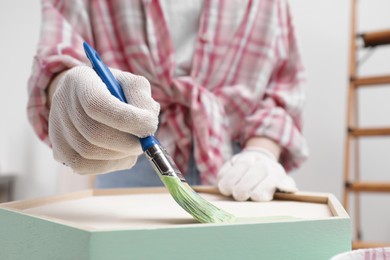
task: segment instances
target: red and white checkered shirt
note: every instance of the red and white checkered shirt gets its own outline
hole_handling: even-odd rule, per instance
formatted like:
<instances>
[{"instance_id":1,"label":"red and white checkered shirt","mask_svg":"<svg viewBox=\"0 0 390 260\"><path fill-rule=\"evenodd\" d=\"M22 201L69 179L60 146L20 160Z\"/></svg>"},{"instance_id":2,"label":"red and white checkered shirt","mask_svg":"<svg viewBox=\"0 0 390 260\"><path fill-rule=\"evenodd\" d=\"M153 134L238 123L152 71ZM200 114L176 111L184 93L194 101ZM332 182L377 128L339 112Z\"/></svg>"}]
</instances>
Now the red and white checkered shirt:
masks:
<instances>
[{"instance_id":1,"label":"red and white checkered shirt","mask_svg":"<svg viewBox=\"0 0 390 260\"><path fill-rule=\"evenodd\" d=\"M39 138L50 144L48 133L48 113L46 90L52 78L58 73L74 66L88 64L82 44L85 40L95 47L108 66L144 76L151 82L153 98L161 104L160 124L158 136L183 172L186 172L190 153L193 148L195 160L204 184L215 184L216 175L223 162L231 157L231 142L237 141L243 144L250 138L256 136L268 137L282 146L281 162L288 171L299 166L307 156L307 146L302 134L302 109L304 102L304 70L298 50L290 12L287 0L251 0L243 1L205 0L200 19L199 31L189 76L174 76L175 56L166 21L158 0L89 0L42 0L42 21L41 35L29 83L28 116Z\"/></svg>"}]
</instances>

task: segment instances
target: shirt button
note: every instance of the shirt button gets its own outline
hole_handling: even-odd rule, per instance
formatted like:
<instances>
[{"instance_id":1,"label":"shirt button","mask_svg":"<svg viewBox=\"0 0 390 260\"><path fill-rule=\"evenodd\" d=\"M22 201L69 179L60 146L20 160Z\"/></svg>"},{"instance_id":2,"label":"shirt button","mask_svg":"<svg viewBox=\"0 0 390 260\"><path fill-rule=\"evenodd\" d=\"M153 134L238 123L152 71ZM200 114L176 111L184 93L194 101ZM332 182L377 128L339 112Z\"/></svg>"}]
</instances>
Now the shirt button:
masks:
<instances>
[{"instance_id":1,"label":"shirt button","mask_svg":"<svg viewBox=\"0 0 390 260\"><path fill-rule=\"evenodd\" d=\"M201 42L210 42L212 38L210 33L206 33L208 32L200 34L199 38Z\"/></svg>"}]
</instances>

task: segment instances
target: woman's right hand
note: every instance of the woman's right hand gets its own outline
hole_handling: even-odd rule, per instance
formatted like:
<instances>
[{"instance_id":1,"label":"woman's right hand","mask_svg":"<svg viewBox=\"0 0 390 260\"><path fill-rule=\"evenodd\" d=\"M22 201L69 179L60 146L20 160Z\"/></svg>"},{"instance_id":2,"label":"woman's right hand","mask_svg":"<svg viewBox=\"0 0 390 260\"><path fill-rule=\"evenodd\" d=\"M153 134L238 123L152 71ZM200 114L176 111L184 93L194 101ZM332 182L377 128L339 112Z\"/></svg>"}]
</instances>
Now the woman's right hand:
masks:
<instances>
[{"instance_id":1,"label":"woman's right hand","mask_svg":"<svg viewBox=\"0 0 390 260\"><path fill-rule=\"evenodd\" d=\"M70 166L74 171L80 174L95 174L130 168L135 164L138 155L142 153L138 138L153 134L156 130L158 123L159 105L151 96L151 90L149 82L143 77L113 69L111 70L121 86L129 104L123 103L111 94L100 78L93 69L87 66L77 66L61 74L58 79L54 80L50 88L55 90L50 98L49 135L52 146L54 158L58 161Z\"/></svg>"}]
</instances>

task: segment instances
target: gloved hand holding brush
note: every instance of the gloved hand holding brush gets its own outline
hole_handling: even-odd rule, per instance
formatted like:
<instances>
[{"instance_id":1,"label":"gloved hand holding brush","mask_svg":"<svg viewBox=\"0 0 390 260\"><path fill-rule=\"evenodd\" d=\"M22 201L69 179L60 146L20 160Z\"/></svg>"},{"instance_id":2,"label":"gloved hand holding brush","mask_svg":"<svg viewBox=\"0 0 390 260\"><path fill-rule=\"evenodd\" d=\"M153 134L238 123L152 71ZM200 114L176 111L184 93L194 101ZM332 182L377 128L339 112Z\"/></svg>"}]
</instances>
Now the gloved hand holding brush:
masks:
<instances>
[{"instance_id":1,"label":"gloved hand holding brush","mask_svg":"<svg viewBox=\"0 0 390 260\"><path fill-rule=\"evenodd\" d=\"M112 69L113 74L119 82L127 99L132 104L126 104L120 101L110 93L100 78L93 69L87 66L77 66L61 74L51 83L49 95L51 106L49 118L49 135L55 159L69 166L76 172L82 174L101 173L130 168L135 164L137 157L142 151L137 137L144 137L155 132L158 124L159 104L152 99L150 85L148 81L143 77Z\"/></svg>"},{"instance_id":2,"label":"gloved hand holding brush","mask_svg":"<svg viewBox=\"0 0 390 260\"><path fill-rule=\"evenodd\" d=\"M268 201L272 200L276 189L286 192L295 192L297 189L294 181L291 177L287 175L283 167L272 153L263 148L253 147L249 147L233 157L225 163L219 172L218 177L218 187L221 193L227 196L232 195L237 201L244 201L250 199L257 201Z\"/></svg>"}]
</instances>

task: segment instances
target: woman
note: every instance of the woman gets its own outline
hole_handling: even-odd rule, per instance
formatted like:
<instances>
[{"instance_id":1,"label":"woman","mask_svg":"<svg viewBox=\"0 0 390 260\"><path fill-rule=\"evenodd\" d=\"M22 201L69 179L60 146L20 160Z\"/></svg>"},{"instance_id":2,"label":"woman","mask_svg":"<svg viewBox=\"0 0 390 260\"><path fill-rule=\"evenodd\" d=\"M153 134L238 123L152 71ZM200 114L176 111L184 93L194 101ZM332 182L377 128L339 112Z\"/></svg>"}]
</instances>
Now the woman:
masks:
<instances>
[{"instance_id":1,"label":"woman","mask_svg":"<svg viewBox=\"0 0 390 260\"><path fill-rule=\"evenodd\" d=\"M158 137L191 184L216 184L224 195L232 195L237 200L269 201L277 189L288 192L297 190L294 181L286 172L299 166L307 156L307 147L303 137L301 120L304 97L303 86L304 72L297 46L287 0L250 0L246 1L200 0L182 1L164 0L102 1L65 1L43 0L41 36L29 84L30 96L28 107L30 119L39 137L52 147L55 159L64 163L80 174L97 174L132 168L141 152L137 138L157 132ZM94 71L89 66L81 44L88 41L98 52L120 83L130 104L124 104L112 97ZM134 168L139 174L121 171L97 176L97 187L136 186L159 183L151 168L147 169L142 158Z\"/></svg>"}]
</instances>

